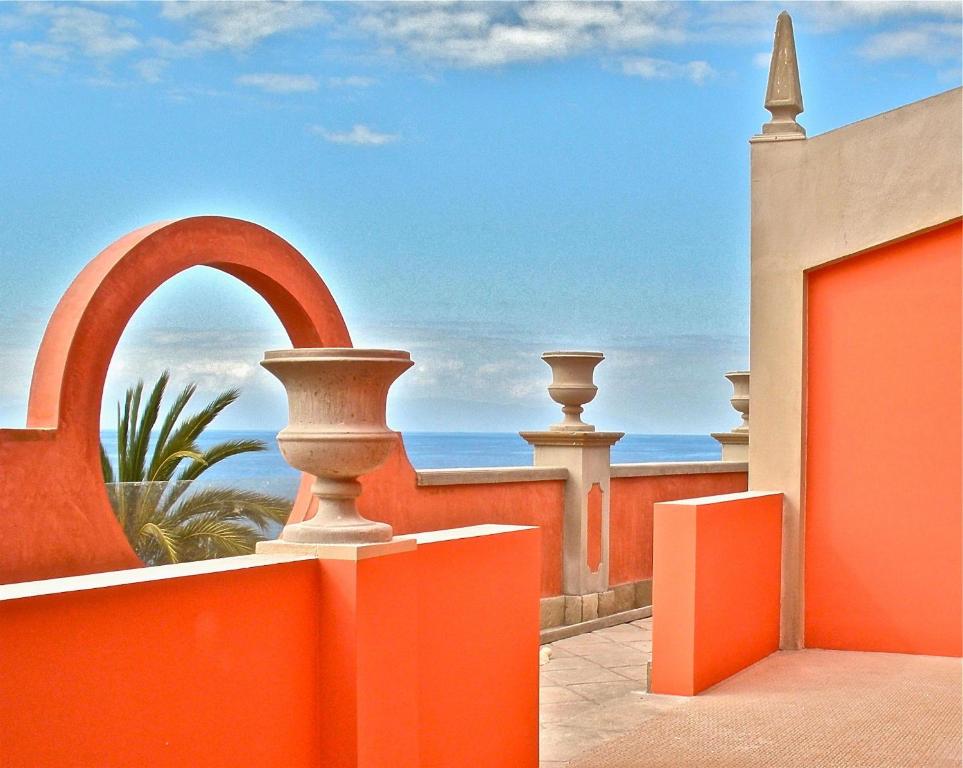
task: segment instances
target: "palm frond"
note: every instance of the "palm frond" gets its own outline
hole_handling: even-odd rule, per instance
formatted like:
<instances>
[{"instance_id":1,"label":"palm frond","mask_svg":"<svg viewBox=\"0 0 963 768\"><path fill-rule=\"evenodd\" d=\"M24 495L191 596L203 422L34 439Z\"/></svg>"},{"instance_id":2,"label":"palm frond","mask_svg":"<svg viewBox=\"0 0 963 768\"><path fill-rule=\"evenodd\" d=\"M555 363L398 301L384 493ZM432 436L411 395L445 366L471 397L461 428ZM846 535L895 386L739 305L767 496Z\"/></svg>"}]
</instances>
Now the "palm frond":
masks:
<instances>
[{"instance_id":1,"label":"palm frond","mask_svg":"<svg viewBox=\"0 0 963 768\"><path fill-rule=\"evenodd\" d=\"M132 444L129 460L131 467L131 475L139 479L148 479L145 471L146 457L152 431L159 414L160 403L170 376L169 372L165 370L159 377L150 394L145 404L144 410L134 432L131 436Z\"/></svg>"},{"instance_id":2,"label":"palm frond","mask_svg":"<svg viewBox=\"0 0 963 768\"><path fill-rule=\"evenodd\" d=\"M182 420L180 424L173 430L164 451L198 450L195 442L198 437L220 413L225 408L236 400L239 395L238 389L230 389L221 393L200 411L193 415ZM175 462L167 465L157 473L158 479L170 479L179 462Z\"/></svg>"},{"instance_id":3,"label":"palm frond","mask_svg":"<svg viewBox=\"0 0 963 768\"><path fill-rule=\"evenodd\" d=\"M168 440L174 425L196 390L196 384L190 383L183 388L166 414L156 439L155 446L150 465L147 472L148 477L157 477L159 466L164 465L171 452L176 452L180 450L185 450L184 446L177 446L169 447Z\"/></svg>"},{"instance_id":4,"label":"palm frond","mask_svg":"<svg viewBox=\"0 0 963 768\"><path fill-rule=\"evenodd\" d=\"M254 439L240 439L220 442L205 451L200 460L196 460L181 473L179 480L194 480L205 470L225 459L246 453L266 451L267 447L263 441Z\"/></svg>"},{"instance_id":5,"label":"palm frond","mask_svg":"<svg viewBox=\"0 0 963 768\"><path fill-rule=\"evenodd\" d=\"M109 458L102 442L99 444L101 465L105 483L110 484L114 483L114 472Z\"/></svg>"},{"instance_id":6,"label":"palm frond","mask_svg":"<svg viewBox=\"0 0 963 768\"><path fill-rule=\"evenodd\" d=\"M138 541L144 540L148 543L153 543L159 548L166 559L164 561L168 563L175 563L179 562L179 554L175 539L168 530L154 522L148 522L141 527L139 532ZM156 562L149 562L149 564L159 564Z\"/></svg>"},{"instance_id":7,"label":"palm frond","mask_svg":"<svg viewBox=\"0 0 963 768\"><path fill-rule=\"evenodd\" d=\"M246 520L250 524L263 531L270 523L285 523L290 513L292 504L291 500L284 497L253 491L215 486L202 489L185 498L176 508L170 512L168 518L172 527L179 527L194 518L215 512L226 517L235 517Z\"/></svg>"}]
</instances>

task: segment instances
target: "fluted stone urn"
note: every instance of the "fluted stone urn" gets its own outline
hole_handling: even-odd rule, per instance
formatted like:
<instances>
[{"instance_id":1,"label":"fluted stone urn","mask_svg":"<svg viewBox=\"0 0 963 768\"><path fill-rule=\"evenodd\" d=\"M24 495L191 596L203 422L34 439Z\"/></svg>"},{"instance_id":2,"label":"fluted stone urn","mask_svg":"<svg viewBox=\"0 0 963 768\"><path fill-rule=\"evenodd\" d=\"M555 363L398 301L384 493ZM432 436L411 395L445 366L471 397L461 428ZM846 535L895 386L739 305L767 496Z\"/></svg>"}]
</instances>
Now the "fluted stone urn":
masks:
<instances>
[{"instance_id":1,"label":"fluted stone urn","mask_svg":"<svg viewBox=\"0 0 963 768\"><path fill-rule=\"evenodd\" d=\"M731 405L741 416L741 423L732 429L733 432L749 432L749 416L750 400L749 393L750 371L732 371L724 375L730 381L733 387L733 394L730 400Z\"/></svg>"},{"instance_id":2,"label":"fluted stone urn","mask_svg":"<svg viewBox=\"0 0 963 768\"><path fill-rule=\"evenodd\" d=\"M281 536L284 541L313 544L351 544L391 541L393 529L387 524L364 519L357 511L356 499L362 490L357 478L379 467L387 458L398 436L386 426L386 397L391 384L413 364L408 353L403 351L344 348L301 348L266 352L262 365L283 383L288 397L289 423L277 436L282 456L292 466L317 478L311 490L318 500L317 514L308 520L285 526Z\"/></svg>"},{"instance_id":3,"label":"fluted stone urn","mask_svg":"<svg viewBox=\"0 0 963 768\"><path fill-rule=\"evenodd\" d=\"M542 358L552 369L553 379L548 388L551 398L562 406L563 420L548 427L553 431L594 431L595 427L582 421L583 406L595 398L598 390L593 381L594 368L605 358L601 352L557 351L543 353Z\"/></svg>"}]
</instances>

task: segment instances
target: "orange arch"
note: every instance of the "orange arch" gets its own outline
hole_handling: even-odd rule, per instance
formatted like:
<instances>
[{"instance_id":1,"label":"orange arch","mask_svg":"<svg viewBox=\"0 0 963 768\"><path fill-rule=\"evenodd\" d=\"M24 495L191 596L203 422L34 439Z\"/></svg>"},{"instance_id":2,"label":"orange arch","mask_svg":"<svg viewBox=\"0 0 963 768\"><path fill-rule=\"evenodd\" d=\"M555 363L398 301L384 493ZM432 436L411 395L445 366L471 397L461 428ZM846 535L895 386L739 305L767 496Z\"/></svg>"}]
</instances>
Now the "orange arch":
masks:
<instances>
[{"instance_id":1,"label":"orange arch","mask_svg":"<svg viewBox=\"0 0 963 768\"><path fill-rule=\"evenodd\" d=\"M206 216L152 224L123 236L95 257L71 284L54 311L43 338L31 382L26 430L0 430L0 565L0 584L140 565L112 513L102 480L98 446L101 401L108 367L121 334L143 301L169 278L195 265L212 267L237 277L259 293L275 311L294 346L351 346L351 340L338 307L320 276L297 250L269 230L249 222L224 217ZM296 506L303 509L308 499L304 482Z\"/></svg>"}]
</instances>

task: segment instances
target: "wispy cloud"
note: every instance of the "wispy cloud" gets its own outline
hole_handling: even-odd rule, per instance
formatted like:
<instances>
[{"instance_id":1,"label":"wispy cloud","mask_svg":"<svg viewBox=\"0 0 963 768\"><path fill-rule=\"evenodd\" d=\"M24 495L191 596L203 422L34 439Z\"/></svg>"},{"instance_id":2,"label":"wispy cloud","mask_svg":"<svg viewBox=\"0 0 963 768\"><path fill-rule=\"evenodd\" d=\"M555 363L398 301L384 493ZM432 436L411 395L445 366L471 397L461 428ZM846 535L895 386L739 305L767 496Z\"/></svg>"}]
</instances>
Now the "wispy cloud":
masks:
<instances>
[{"instance_id":1,"label":"wispy cloud","mask_svg":"<svg viewBox=\"0 0 963 768\"><path fill-rule=\"evenodd\" d=\"M643 57L623 60L621 69L624 74L641 78L662 80L671 79L687 79L697 85L702 85L707 81L717 76L717 72L705 61L676 62L660 59Z\"/></svg>"},{"instance_id":2,"label":"wispy cloud","mask_svg":"<svg viewBox=\"0 0 963 768\"><path fill-rule=\"evenodd\" d=\"M378 83L377 79L369 76L352 75L341 77L331 77L327 79L327 85L332 88L368 88Z\"/></svg>"},{"instance_id":3,"label":"wispy cloud","mask_svg":"<svg viewBox=\"0 0 963 768\"><path fill-rule=\"evenodd\" d=\"M22 6L24 15L44 18L47 24L46 42L41 45L54 46L63 50L74 50L83 55L98 59L105 59L131 52L143 44L133 31L136 27L136 23L125 17L80 6L49 3L29 3ZM48 53L54 49L47 47ZM35 47L35 53L41 50Z\"/></svg>"},{"instance_id":4,"label":"wispy cloud","mask_svg":"<svg viewBox=\"0 0 963 768\"><path fill-rule=\"evenodd\" d=\"M181 44L159 41L161 49L171 53L199 53L218 50L246 51L265 39L283 33L309 29L330 20L330 15L320 3L276 2L226 2L172 2L164 4L162 14L164 18L186 24L189 28L188 38Z\"/></svg>"},{"instance_id":5,"label":"wispy cloud","mask_svg":"<svg viewBox=\"0 0 963 768\"><path fill-rule=\"evenodd\" d=\"M963 25L956 23L923 23L912 27L879 33L872 36L857 50L859 54L868 60L882 60L904 58L914 58L929 62L937 62L960 57L963 32Z\"/></svg>"},{"instance_id":6,"label":"wispy cloud","mask_svg":"<svg viewBox=\"0 0 963 768\"><path fill-rule=\"evenodd\" d=\"M293 74L261 73L244 75L235 79L236 83L243 86L256 88L270 93L303 93L317 90L319 86L318 80L313 76L305 74Z\"/></svg>"},{"instance_id":7,"label":"wispy cloud","mask_svg":"<svg viewBox=\"0 0 963 768\"><path fill-rule=\"evenodd\" d=\"M400 135L379 132L363 124L355 124L350 131L342 132L329 131L321 126L310 126L309 131L321 136L324 140L332 143L359 146L380 146L395 142L400 139Z\"/></svg>"},{"instance_id":8,"label":"wispy cloud","mask_svg":"<svg viewBox=\"0 0 963 768\"><path fill-rule=\"evenodd\" d=\"M134 69L145 82L152 83L160 82L163 73L169 64L166 60L157 58L151 58L138 61L133 66Z\"/></svg>"},{"instance_id":9,"label":"wispy cloud","mask_svg":"<svg viewBox=\"0 0 963 768\"><path fill-rule=\"evenodd\" d=\"M655 3L551 3L525 4L452 4L414 3L373 7L357 21L360 29L375 36L387 45L396 46L418 58L465 68L494 67L519 62L536 62L586 54L593 51L625 50L651 44L679 42L684 39L683 23L685 14L677 5Z\"/></svg>"}]
</instances>

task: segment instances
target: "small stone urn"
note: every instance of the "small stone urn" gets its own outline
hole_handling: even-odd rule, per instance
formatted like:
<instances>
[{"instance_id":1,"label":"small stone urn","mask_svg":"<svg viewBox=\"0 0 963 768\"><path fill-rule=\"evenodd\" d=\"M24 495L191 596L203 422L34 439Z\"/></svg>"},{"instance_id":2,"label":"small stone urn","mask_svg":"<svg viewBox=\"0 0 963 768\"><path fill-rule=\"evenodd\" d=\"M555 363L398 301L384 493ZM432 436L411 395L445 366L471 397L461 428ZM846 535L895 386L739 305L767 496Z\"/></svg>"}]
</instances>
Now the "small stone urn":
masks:
<instances>
[{"instance_id":1,"label":"small stone urn","mask_svg":"<svg viewBox=\"0 0 963 768\"><path fill-rule=\"evenodd\" d=\"M548 389L551 398L562 406L564 417L562 421L548 427L553 431L594 431L595 427L582 421L583 406L594 399L598 390L593 381L594 368L605 358L601 352L558 351L543 353L542 358L552 369L553 379Z\"/></svg>"},{"instance_id":2,"label":"small stone urn","mask_svg":"<svg viewBox=\"0 0 963 768\"><path fill-rule=\"evenodd\" d=\"M732 371L724 375L733 384L733 395L730 399L731 406L741 414L742 419L740 424L732 429L732 432L749 432L749 412L750 402L749 391L750 371Z\"/></svg>"},{"instance_id":3,"label":"small stone urn","mask_svg":"<svg viewBox=\"0 0 963 768\"><path fill-rule=\"evenodd\" d=\"M317 515L301 523L287 525L280 536L283 541L316 544L365 543L391 541L393 531L389 525L364 519L357 511L356 499L362 490L357 478L375 469L385 461L399 436L386 426L386 397L391 384L413 364L408 353L403 351L344 348L301 348L266 352L261 365L279 379L286 389L289 406L289 424L277 435L282 456L292 466L317 478L311 489L318 500Z\"/></svg>"}]
</instances>

